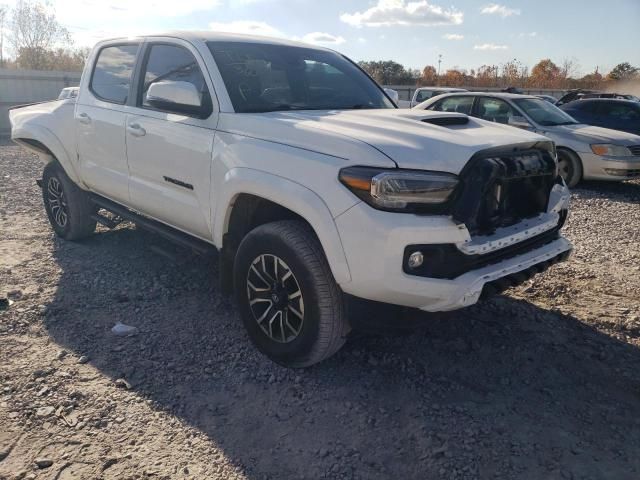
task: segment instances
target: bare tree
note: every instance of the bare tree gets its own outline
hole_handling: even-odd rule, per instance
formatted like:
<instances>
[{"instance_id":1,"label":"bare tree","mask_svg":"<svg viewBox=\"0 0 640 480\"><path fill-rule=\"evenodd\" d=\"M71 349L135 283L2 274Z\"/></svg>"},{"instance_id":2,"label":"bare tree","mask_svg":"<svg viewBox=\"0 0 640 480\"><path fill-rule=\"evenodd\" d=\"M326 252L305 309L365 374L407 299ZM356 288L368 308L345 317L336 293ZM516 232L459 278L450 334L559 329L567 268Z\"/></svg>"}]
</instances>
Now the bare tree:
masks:
<instances>
[{"instance_id":1,"label":"bare tree","mask_svg":"<svg viewBox=\"0 0 640 480\"><path fill-rule=\"evenodd\" d=\"M5 5L0 5L0 66L1 68L4 64L4 28L6 16L9 8Z\"/></svg>"},{"instance_id":2,"label":"bare tree","mask_svg":"<svg viewBox=\"0 0 640 480\"><path fill-rule=\"evenodd\" d=\"M55 47L63 47L71 44L69 31L59 23L49 4L28 0L18 0L13 9L12 14L9 41L16 57L23 68L43 68L48 51Z\"/></svg>"}]
</instances>

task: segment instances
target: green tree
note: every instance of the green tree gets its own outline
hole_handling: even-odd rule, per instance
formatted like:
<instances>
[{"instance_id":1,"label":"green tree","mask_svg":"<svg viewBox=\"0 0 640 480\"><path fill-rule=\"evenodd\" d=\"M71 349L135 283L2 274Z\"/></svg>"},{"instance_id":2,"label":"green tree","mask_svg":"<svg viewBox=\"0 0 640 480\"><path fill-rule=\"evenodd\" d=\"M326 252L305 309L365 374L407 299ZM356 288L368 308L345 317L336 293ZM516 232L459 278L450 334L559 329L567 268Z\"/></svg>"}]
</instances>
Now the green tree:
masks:
<instances>
[{"instance_id":1,"label":"green tree","mask_svg":"<svg viewBox=\"0 0 640 480\"><path fill-rule=\"evenodd\" d=\"M634 79L638 77L640 73L640 69L632 66L629 62L623 62L614 67L611 71L608 76L610 79L617 80L629 80Z\"/></svg>"},{"instance_id":2,"label":"green tree","mask_svg":"<svg viewBox=\"0 0 640 480\"><path fill-rule=\"evenodd\" d=\"M359 66L364 70L381 85L407 85L415 83L419 75L417 71L413 70L407 70L403 65L390 60L385 61L363 61L359 62Z\"/></svg>"}]
</instances>

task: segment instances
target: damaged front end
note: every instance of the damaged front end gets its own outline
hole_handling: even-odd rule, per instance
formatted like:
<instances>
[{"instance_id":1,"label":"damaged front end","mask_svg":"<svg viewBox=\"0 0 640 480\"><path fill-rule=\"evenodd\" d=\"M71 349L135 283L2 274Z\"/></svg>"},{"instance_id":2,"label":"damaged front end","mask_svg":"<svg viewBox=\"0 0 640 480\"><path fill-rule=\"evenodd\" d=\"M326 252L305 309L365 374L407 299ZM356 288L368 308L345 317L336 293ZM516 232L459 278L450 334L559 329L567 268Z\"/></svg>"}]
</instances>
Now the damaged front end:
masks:
<instances>
[{"instance_id":1,"label":"damaged front end","mask_svg":"<svg viewBox=\"0 0 640 480\"><path fill-rule=\"evenodd\" d=\"M539 143L484 150L474 155L460 174L460 183L451 204L451 216L462 228L466 228L468 236L464 242L445 244L416 244L406 246L404 253L404 273L430 278L455 279L468 272L478 270L531 252L558 239L568 213L569 191L558 173L553 142L537 142ZM522 282L541 269L532 268L521 274L487 287L487 291L499 291ZM412 267L409 260L414 252L420 252L425 260L419 267ZM548 265L566 259L567 254L549 259Z\"/></svg>"}]
</instances>

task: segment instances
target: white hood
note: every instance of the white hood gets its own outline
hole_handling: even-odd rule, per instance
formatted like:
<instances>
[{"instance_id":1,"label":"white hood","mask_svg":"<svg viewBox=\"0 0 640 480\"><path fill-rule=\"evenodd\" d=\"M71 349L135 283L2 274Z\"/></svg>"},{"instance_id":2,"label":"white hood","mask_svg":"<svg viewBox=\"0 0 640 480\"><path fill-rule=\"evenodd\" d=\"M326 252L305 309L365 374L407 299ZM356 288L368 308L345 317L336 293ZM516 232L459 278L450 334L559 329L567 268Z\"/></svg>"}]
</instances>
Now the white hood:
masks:
<instances>
[{"instance_id":1,"label":"white hood","mask_svg":"<svg viewBox=\"0 0 640 480\"><path fill-rule=\"evenodd\" d=\"M469 117L465 125L440 126L424 122L430 119L447 117L466 118L463 114L417 110L390 109L372 110L276 112L263 114L221 114L219 125L220 130L273 141L347 159L354 163L370 166L372 157L387 157L400 167L448 172L458 174L471 157L477 152L488 148L518 144L530 144L548 139L540 135L510 127Z\"/></svg>"}]
</instances>

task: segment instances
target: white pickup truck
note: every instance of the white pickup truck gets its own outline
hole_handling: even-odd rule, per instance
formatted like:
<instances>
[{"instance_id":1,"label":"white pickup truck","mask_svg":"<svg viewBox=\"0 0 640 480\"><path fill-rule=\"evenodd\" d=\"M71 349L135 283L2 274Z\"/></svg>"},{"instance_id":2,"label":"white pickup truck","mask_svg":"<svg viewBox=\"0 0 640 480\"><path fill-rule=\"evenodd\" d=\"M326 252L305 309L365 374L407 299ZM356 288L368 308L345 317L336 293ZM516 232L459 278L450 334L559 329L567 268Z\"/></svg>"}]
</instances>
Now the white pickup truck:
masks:
<instances>
[{"instance_id":1,"label":"white pickup truck","mask_svg":"<svg viewBox=\"0 0 640 480\"><path fill-rule=\"evenodd\" d=\"M326 358L341 348L350 329L346 306L350 296L431 311L453 310L476 303L480 298L518 284L568 256L572 247L559 233L568 214L568 190L558 174L554 144L543 136L454 113L397 109L381 88L353 62L337 52L286 41L226 34L190 32L103 41L96 46L87 61L76 102L55 101L11 109L12 139L40 156L45 165L41 184L46 212L57 235L75 241L93 234L97 222L111 228L125 218L199 251L218 250L222 288L235 290L239 311L251 339L260 350L276 362L291 367L309 366Z\"/></svg>"}]
</instances>

